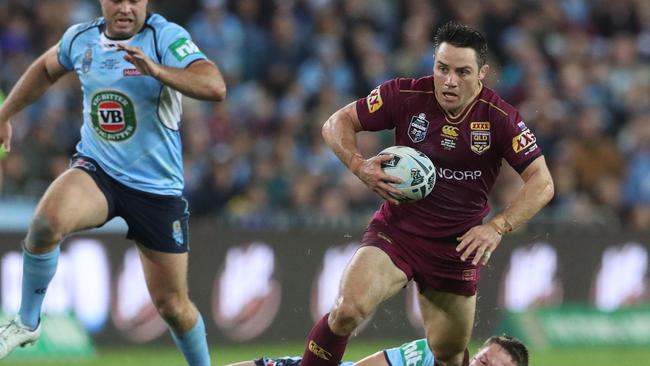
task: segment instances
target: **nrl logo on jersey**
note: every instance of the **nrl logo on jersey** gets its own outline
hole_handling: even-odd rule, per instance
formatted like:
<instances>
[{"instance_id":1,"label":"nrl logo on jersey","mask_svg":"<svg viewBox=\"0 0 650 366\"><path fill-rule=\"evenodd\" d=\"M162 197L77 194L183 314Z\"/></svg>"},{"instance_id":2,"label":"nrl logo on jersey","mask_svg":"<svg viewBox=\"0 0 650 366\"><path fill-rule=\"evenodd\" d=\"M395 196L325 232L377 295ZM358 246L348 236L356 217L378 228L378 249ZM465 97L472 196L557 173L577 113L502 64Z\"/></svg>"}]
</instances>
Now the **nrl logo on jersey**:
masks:
<instances>
[{"instance_id":1,"label":"nrl logo on jersey","mask_svg":"<svg viewBox=\"0 0 650 366\"><path fill-rule=\"evenodd\" d=\"M380 91L380 87L378 86L377 88L373 89L367 97L366 100L368 108L369 113L373 113L381 108L383 104L383 100L382 100Z\"/></svg>"},{"instance_id":2,"label":"nrl logo on jersey","mask_svg":"<svg viewBox=\"0 0 650 366\"><path fill-rule=\"evenodd\" d=\"M421 142L425 139L428 129L429 125L429 121L426 120L426 115L423 113L421 113L417 116L412 116L410 124L408 128L408 134L411 140L415 143Z\"/></svg>"},{"instance_id":3,"label":"nrl logo on jersey","mask_svg":"<svg viewBox=\"0 0 650 366\"><path fill-rule=\"evenodd\" d=\"M470 150L477 154L482 154L490 148L491 142L490 122L470 122Z\"/></svg>"},{"instance_id":4,"label":"nrl logo on jersey","mask_svg":"<svg viewBox=\"0 0 650 366\"><path fill-rule=\"evenodd\" d=\"M194 54L200 54L201 52L200 50L193 41L186 38L181 38L170 44L169 48L172 53L178 61L182 61L187 57Z\"/></svg>"},{"instance_id":5,"label":"nrl logo on jersey","mask_svg":"<svg viewBox=\"0 0 650 366\"><path fill-rule=\"evenodd\" d=\"M109 141L123 141L129 138L134 134L137 125L133 103L129 97L122 93L115 91L101 91L92 96L90 104L92 127L97 134L102 138Z\"/></svg>"}]
</instances>

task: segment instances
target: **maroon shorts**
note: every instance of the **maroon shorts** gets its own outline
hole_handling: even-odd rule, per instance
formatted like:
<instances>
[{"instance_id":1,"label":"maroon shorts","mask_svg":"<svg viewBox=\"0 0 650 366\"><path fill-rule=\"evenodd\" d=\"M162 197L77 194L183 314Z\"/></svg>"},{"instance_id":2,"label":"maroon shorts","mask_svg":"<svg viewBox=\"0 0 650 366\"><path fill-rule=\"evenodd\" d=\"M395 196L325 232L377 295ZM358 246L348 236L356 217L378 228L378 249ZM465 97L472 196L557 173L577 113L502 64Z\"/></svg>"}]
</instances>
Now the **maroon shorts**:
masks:
<instances>
[{"instance_id":1,"label":"maroon shorts","mask_svg":"<svg viewBox=\"0 0 650 366\"><path fill-rule=\"evenodd\" d=\"M404 272L409 280L413 279L418 285L420 292L428 288L438 291L447 292L470 297L476 293L478 280L480 276L480 267L471 264L471 258L464 262L460 258L461 253L456 252L456 247L458 243L454 237L439 239L429 239L411 235L385 224L380 221L373 220L366 229L361 240L361 245L378 247L388 255L396 266Z\"/></svg>"}]
</instances>

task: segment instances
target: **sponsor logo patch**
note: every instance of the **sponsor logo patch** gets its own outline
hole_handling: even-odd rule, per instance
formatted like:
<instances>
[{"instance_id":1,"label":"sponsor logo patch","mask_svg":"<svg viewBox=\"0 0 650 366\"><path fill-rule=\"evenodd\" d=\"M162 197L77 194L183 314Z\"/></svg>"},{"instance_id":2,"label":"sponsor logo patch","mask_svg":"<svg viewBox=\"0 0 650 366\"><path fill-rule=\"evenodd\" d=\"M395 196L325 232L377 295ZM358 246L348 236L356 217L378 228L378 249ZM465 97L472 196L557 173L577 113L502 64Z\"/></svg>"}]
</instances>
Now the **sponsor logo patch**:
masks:
<instances>
[{"instance_id":1,"label":"sponsor logo patch","mask_svg":"<svg viewBox=\"0 0 650 366\"><path fill-rule=\"evenodd\" d=\"M123 69L123 76L127 77L130 76L139 76L143 74L136 68L126 68L128 69Z\"/></svg>"},{"instance_id":2,"label":"sponsor logo patch","mask_svg":"<svg viewBox=\"0 0 650 366\"><path fill-rule=\"evenodd\" d=\"M462 280L465 281L472 281L476 280L476 270L472 269L468 270L463 270L462 275Z\"/></svg>"},{"instance_id":3,"label":"sponsor logo patch","mask_svg":"<svg viewBox=\"0 0 650 366\"><path fill-rule=\"evenodd\" d=\"M523 120L519 122L518 121L517 125L519 128L519 129L523 131L524 130L528 129L528 128Z\"/></svg>"},{"instance_id":4,"label":"sponsor logo patch","mask_svg":"<svg viewBox=\"0 0 650 366\"><path fill-rule=\"evenodd\" d=\"M169 48L172 53L178 61L182 61L187 57L191 55L201 53L200 49L190 40L186 38L181 38L170 44Z\"/></svg>"},{"instance_id":5,"label":"sponsor logo patch","mask_svg":"<svg viewBox=\"0 0 650 366\"><path fill-rule=\"evenodd\" d=\"M93 171L93 172L97 170L95 165L91 162L83 158L77 158L72 162L71 167L74 168L80 168L89 171Z\"/></svg>"},{"instance_id":6,"label":"sponsor logo patch","mask_svg":"<svg viewBox=\"0 0 650 366\"><path fill-rule=\"evenodd\" d=\"M518 153L531 146L536 143L536 138L530 129L526 129L512 139L512 146L514 153Z\"/></svg>"},{"instance_id":7,"label":"sponsor logo patch","mask_svg":"<svg viewBox=\"0 0 650 366\"><path fill-rule=\"evenodd\" d=\"M490 131L490 123L488 122L471 122L470 125L470 129L474 131Z\"/></svg>"},{"instance_id":8,"label":"sponsor logo patch","mask_svg":"<svg viewBox=\"0 0 650 366\"><path fill-rule=\"evenodd\" d=\"M426 120L426 115L423 113L421 113L417 116L412 116L410 124L408 128L408 134L411 140L415 143L421 142L425 139L428 129L429 125L429 121Z\"/></svg>"},{"instance_id":9,"label":"sponsor logo patch","mask_svg":"<svg viewBox=\"0 0 650 366\"><path fill-rule=\"evenodd\" d=\"M178 246L182 246L184 243L183 233L181 224L180 220L177 220L172 223L172 234L173 238Z\"/></svg>"},{"instance_id":10,"label":"sponsor logo patch","mask_svg":"<svg viewBox=\"0 0 650 366\"><path fill-rule=\"evenodd\" d=\"M456 147L456 140L458 136L458 128L454 126L450 125L443 125L442 130L441 137L442 135L441 146L446 150L450 150Z\"/></svg>"},{"instance_id":11,"label":"sponsor logo patch","mask_svg":"<svg viewBox=\"0 0 650 366\"><path fill-rule=\"evenodd\" d=\"M383 104L383 101L381 96L380 87L378 86L377 88L373 89L367 97L366 100L368 108L369 113L373 113L378 110L380 109Z\"/></svg>"},{"instance_id":12,"label":"sponsor logo patch","mask_svg":"<svg viewBox=\"0 0 650 366\"><path fill-rule=\"evenodd\" d=\"M442 135L448 137L457 138L458 136L458 128L454 126L448 125L444 125L442 128Z\"/></svg>"},{"instance_id":13,"label":"sponsor logo patch","mask_svg":"<svg viewBox=\"0 0 650 366\"><path fill-rule=\"evenodd\" d=\"M319 358L320 358L324 360L329 360L332 356L330 352L327 351L318 345L312 340L309 341L308 349L315 355Z\"/></svg>"},{"instance_id":14,"label":"sponsor logo patch","mask_svg":"<svg viewBox=\"0 0 650 366\"><path fill-rule=\"evenodd\" d=\"M137 125L134 107L132 102L129 97L122 93L115 91L101 91L92 96L90 104L92 125L95 132L102 138L109 141L123 141L129 138L134 134Z\"/></svg>"},{"instance_id":15,"label":"sponsor logo patch","mask_svg":"<svg viewBox=\"0 0 650 366\"><path fill-rule=\"evenodd\" d=\"M102 61L101 61L100 69L114 70L119 68L121 63L120 60L116 59L106 59Z\"/></svg>"}]
</instances>

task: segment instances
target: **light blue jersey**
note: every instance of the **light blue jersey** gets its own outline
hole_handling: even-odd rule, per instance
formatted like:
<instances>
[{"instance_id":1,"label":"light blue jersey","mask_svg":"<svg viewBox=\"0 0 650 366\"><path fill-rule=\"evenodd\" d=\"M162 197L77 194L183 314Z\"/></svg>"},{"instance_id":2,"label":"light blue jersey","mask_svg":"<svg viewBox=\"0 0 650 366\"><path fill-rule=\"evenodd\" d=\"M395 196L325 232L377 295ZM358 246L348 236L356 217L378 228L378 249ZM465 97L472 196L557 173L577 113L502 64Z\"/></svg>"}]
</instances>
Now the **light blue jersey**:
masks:
<instances>
[{"instance_id":1,"label":"light blue jersey","mask_svg":"<svg viewBox=\"0 0 650 366\"><path fill-rule=\"evenodd\" d=\"M386 358L390 366L434 366L435 357L429 348L426 339L419 339L404 344L398 347L387 349L383 351ZM274 358L264 357L253 361L256 366L299 366L303 358L299 356L283 356L285 357ZM340 362L338 366L352 366L357 363L347 361L345 362Z\"/></svg>"},{"instance_id":2,"label":"light blue jersey","mask_svg":"<svg viewBox=\"0 0 650 366\"><path fill-rule=\"evenodd\" d=\"M419 339L404 344L398 347L384 350L386 358L391 366L434 366L435 358L429 347L426 339Z\"/></svg>"},{"instance_id":3,"label":"light blue jersey","mask_svg":"<svg viewBox=\"0 0 650 366\"><path fill-rule=\"evenodd\" d=\"M181 94L150 76L141 75L134 65L122 59L126 52L115 49L121 43L141 48L146 55L155 62L170 67L185 68L195 61L206 58L192 41L188 32L179 25L169 22L159 14L150 14L140 32L125 40L110 39L104 33L104 19L100 18L88 23L74 25L65 32L59 45L58 60L65 69L76 72L79 77L83 94L83 125L81 129L81 139L77 146L78 153L94 159L112 177L129 187L154 194L180 196L184 187L180 131L181 113Z\"/></svg>"}]
</instances>

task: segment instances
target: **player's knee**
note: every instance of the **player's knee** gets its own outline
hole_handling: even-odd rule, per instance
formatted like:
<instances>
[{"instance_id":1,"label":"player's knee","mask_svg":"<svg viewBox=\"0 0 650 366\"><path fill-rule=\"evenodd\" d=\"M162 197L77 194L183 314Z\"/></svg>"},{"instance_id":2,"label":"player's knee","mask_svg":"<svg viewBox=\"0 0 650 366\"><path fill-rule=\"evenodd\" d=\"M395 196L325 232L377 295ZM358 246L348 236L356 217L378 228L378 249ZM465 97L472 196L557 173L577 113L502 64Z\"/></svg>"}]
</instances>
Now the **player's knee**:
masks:
<instances>
[{"instance_id":1,"label":"player's knee","mask_svg":"<svg viewBox=\"0 0 650 366\"><path fill-rule=\"evenodd\" d=\"M330 324L335 332L341 334L349 334L367 318L372 311L370 307L366 306L355 300L344 301L339 302L334 308L331 313Z\"/></svg>"},{"instance_id":2,"label":"player's knee","mask_svg":"<svg viewBox=\"0 0 650 366\"><path fill-rule=\"evenodd\" d=\"M38 212L32 220L25 243L26 248L31 251L36 251L40 249L47 248L56 245L67 233L64 227L62 219L55 214L44 212Z\"/></svg>"},{"instance_id":3,"label":"player's knee","mask_svg":"<svg viewBox=\"0 0 650 366\"><path fill-rule=\"evenodd\" d=\"M171 328L176 329L182 323L183 317L188 311L187 307L189 302L184 300L182 296L177 294L161 296L152 299L157 310L160 315Z\"/></svg>"}]
</instances>

